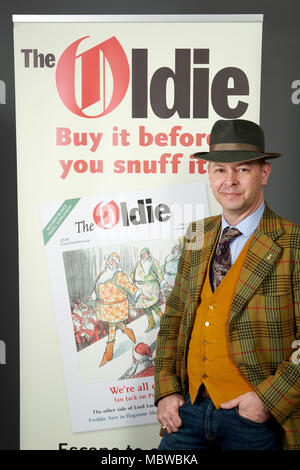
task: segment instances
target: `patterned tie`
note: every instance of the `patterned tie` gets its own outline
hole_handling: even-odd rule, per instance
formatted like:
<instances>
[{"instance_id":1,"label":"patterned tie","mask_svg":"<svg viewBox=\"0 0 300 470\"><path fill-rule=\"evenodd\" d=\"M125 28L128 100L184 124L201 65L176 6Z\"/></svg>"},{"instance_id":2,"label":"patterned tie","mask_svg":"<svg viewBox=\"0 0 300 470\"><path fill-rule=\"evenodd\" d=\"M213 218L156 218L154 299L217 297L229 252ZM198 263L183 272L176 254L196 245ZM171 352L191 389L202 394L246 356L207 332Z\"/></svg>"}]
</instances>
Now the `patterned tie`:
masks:
<instances>
[{"instance_id":1,"label":"patterned tie","mask_svg":"<svg viewBox=\"0 0 300 470\"><path fill-rule=\"evenodd\" d=\"M229 245L236 237L241 235L241 233L238 229L234 228L226 227L223 231L222 235L220 239L219 244L215 253L214 260L212 266L212 276L213 290L215 291L218 286L221 282L229 270L231 266L231 254Z\"/></svg>"}]
</instances>

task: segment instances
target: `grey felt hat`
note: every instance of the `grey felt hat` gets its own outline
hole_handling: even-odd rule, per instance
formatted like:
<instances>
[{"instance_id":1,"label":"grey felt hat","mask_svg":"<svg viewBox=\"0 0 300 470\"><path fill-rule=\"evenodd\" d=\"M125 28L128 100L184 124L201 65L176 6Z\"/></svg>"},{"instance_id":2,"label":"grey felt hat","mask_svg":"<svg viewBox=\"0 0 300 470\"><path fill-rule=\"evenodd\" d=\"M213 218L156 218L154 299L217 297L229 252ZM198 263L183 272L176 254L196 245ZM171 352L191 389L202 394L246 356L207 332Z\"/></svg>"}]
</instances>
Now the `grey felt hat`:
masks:
<instances>
[{"instance_id":1,"label":"grey felt hat","mask_svg":"<svg viewBox=\"0 0 300 470\"><path fill-rule=\"evenodd\" d=\"M265 142L263 129L258 125L251 121L239 119L233 120L218 120L213 126L210 137L210 148L209 152L198 152L192 155L209 161L224 163L248 161L263 158L267 159L280 157L282 153L275 153L265 152Z\"/></svg>"}]
</instances>

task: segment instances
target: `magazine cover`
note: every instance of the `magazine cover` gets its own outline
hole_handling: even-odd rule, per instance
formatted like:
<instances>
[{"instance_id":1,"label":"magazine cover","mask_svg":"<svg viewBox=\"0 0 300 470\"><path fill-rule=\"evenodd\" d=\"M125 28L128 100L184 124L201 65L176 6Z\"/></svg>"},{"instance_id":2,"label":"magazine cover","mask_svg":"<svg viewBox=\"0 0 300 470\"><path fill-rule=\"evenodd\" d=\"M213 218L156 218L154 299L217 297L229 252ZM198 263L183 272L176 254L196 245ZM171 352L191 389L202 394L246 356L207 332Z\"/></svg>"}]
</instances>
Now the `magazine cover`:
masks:
<instances>
[{"instance_id":1,"label":"magazine cover","mask_svg":"<svg viewBox=\"0 0 300 470\"><path fill-rule=\"evenodd\" d=\"M204 183L193 183L135 191L130 193L80 198L41 205L43 233L60 345L73 432L157 422L154 404L154 361L157 335L167 299L174 285L184 234L189 223L193 220L199 220L208 215L206 191Z\"/></svg>"}]
</instances>

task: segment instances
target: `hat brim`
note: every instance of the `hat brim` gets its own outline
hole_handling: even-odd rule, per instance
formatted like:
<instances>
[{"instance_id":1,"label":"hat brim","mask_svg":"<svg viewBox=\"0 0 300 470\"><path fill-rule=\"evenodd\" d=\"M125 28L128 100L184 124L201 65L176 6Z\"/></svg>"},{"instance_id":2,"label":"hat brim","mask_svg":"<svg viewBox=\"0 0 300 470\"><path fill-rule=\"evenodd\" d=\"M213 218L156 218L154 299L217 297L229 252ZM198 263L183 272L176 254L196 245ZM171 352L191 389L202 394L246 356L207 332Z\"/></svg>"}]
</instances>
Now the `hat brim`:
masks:
<instances>
[{"instance_id":1,"label":"hat brim","mask_svg":"<svg viewBox=\"0 0 300 470\"><path fill-rule=\"evenodd\" d=\"M216 162L220 163L243 162L264 158L267 159L277 158L281 156L281 153L263 153L248 151L218 150L220 151L204 152L198 152L192 155L196 158L200 158L204 160Z\"/></svg>"}]
</instances>

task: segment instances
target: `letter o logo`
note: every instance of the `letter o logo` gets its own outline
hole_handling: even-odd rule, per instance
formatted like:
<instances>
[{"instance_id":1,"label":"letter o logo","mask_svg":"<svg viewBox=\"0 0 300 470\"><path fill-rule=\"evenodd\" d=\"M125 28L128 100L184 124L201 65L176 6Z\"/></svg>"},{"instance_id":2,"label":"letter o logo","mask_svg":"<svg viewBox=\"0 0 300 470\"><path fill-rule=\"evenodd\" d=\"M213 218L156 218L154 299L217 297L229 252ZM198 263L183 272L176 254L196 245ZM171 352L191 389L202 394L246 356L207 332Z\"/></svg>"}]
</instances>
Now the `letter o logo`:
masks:
<instances>
[{"instance_id":1,"label":"letter o logo","mask_svg":"<svg viewBox=\"0 0 300 470\"><path fill-rule=\"evenodd\" d=\"M93 214L94 220L97 226L103 229L110 229L117 225L119 221L120 217L120 211L118 206L113 200L105 204L102 200L94 209Z\"/></svg>"},{"instance_id":2,"label":"letter o logo","mask_svg":"<svg viewBox=\"0 0 300 470\"><path fill-rule=\"evenodd\" d=\"M77 40L67 47L61 56L57 65L56 74L56 84L59 96L66 107L73 113L81 117L90 118L97 118L106 115L115 109L123 99L126 93L129 83L130 74L128 61L125 53L120 43L114 36L107 40L91 48L80 54L77 54L78 47L82 41L90 36L87 36ZM79 76L77 84L74 76ZM88 115L87 109L93 110ZM96 107L97 111L93 111Z\"/></svg>"}]
</instances>

